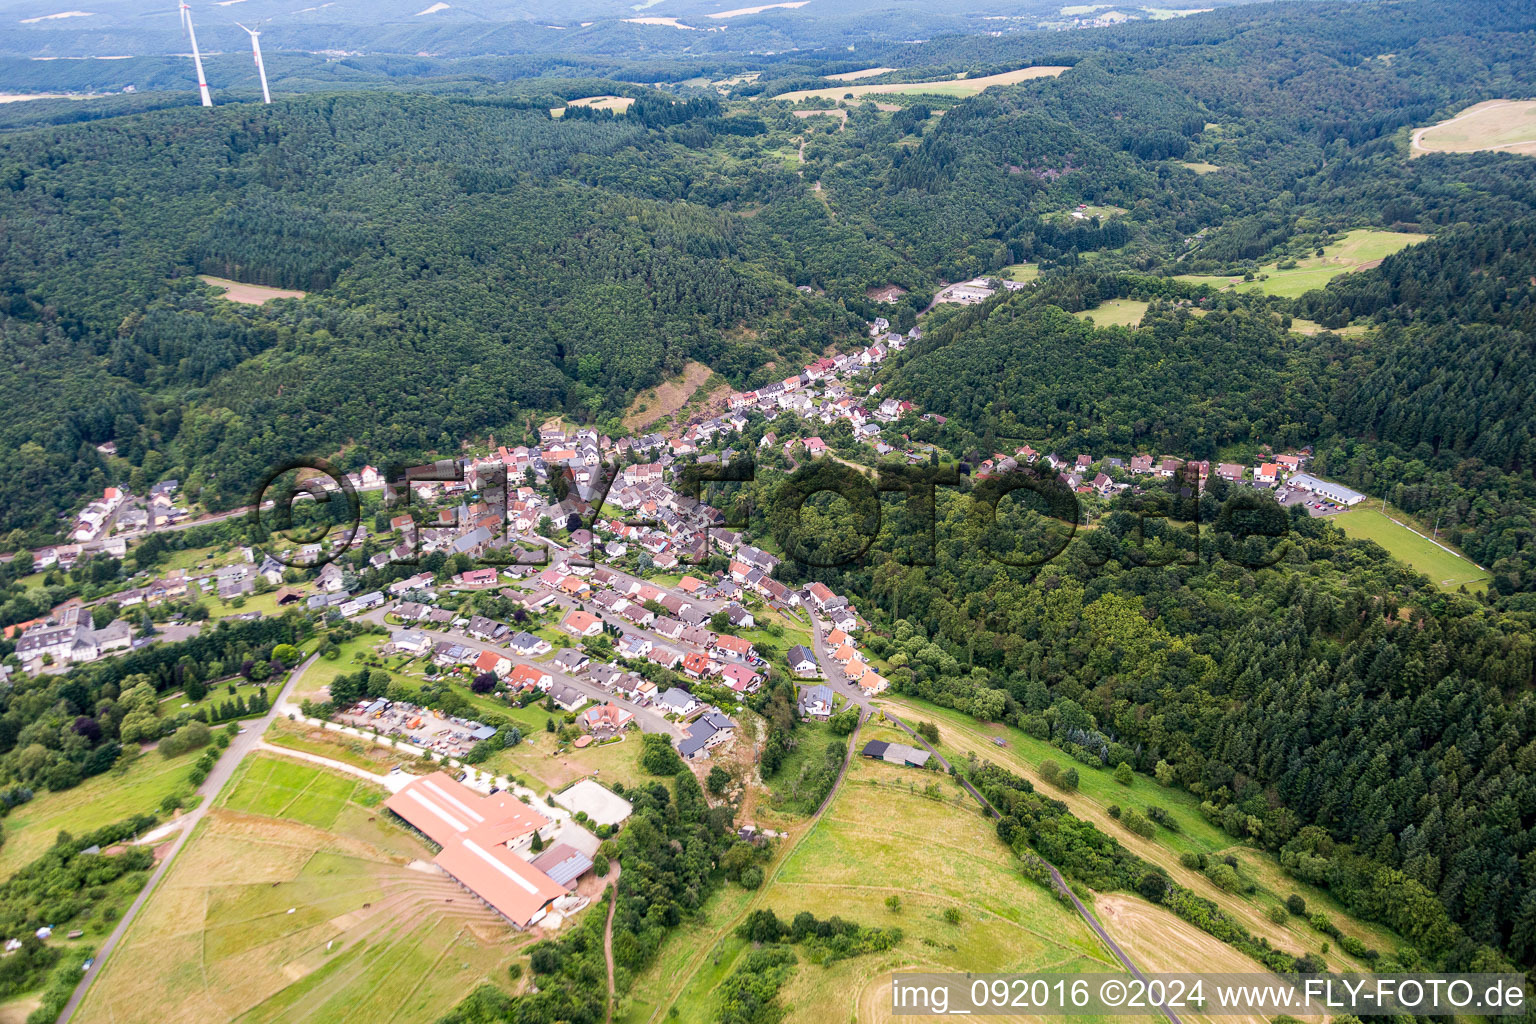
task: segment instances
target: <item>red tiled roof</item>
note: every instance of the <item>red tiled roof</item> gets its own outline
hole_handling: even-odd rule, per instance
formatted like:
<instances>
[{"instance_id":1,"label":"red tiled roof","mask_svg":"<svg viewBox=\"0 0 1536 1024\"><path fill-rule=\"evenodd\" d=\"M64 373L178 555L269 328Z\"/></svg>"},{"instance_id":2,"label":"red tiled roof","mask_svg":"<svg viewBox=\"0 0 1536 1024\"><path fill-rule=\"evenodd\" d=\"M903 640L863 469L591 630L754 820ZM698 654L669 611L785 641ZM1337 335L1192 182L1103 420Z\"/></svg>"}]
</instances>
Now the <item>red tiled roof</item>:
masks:
<instances>
[{"instance_id":1,"label":"red tiled roof","mask_svg":"<svg viewBox=\"0 0 1536 1024\"><path fill-rule=\"evenodd\" d=\"M482 843L472 839L457 839L445 845L435 861L443 870L519 927L527 926L553 900L568 893L565 888L503 846Z\"/></svg>"}]
</instances>

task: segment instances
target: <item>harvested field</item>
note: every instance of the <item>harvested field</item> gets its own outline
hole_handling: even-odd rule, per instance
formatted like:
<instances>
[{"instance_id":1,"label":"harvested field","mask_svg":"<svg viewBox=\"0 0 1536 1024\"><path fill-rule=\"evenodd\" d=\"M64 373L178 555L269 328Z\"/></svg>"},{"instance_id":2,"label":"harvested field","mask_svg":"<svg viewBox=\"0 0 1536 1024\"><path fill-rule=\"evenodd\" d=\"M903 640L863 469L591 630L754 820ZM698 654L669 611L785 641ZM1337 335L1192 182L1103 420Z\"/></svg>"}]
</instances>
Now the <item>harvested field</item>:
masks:
<instances>
[{"instance_id":1,"label":"harvested field","mask_svg":"<svg viewBox=\"0 0 1536 1024\"><path fill-rule=\"evenodd\" d=\"M1253 974L1265 972L1262 966L1221 941L1186 922L1169 911L1133 896L1116 893L1098 895L1094 902L1094 908L1106 930L1140 968L1148 972L1189 973L1220 972ZM1251 1024L1268 1024L1264 1015L1234 1016L1213 1019Z\"/></svg>"},{"instance_id":2,"label":"harvested field","mask_svg":"<svg viewBox=\"0 0 1536 1024\"><path fill-rule=\"evenodd\" d=\"M617 114L621 114L627 111L634 102L634 98L614 95L601 95L581 98L568 101L568 106L583 107L589 107L600 110L610 110ZM551 108L551 115L557 117L563 115L564 107Z\"/></svg>"},{"instance_id":3,"label":"harvested field","mask_svg":"<svg viewBox=\"0 0 1536 1024\"><path fill-rule=\"evenodd\" d=\"M831 108L829 109L807 110L800 110L792 111L795 117L805 119L822 116L836 117L842 124L846 124L848 114L845 108Z\"/></svg>"},{"instance_id":4,"label":"harvested field","mask_svg":"<svg viewBox=\"0 0 1536 1024\"><path fill-rule=\"evenodd\" d=\"M931 82L905 83L881 85L855 85L796 91L778 95L770 98L792 102L815 98L835 101L851 97L857 100L868 95L891 94L929 94L962 97L975 95L990 87L1008 85L1043 77L1057 77L1069 68L1065 66L1034 66L1010 72L970 79L961 78Z\"/></svg>"},{"instance_id":5,"label":"harvested field","mask_svg":"<svg viewBox=\"0 0 1536 1024\"><path fill-rule=\"evenodd\" d=\"M853 81L864 78L877 76L891 72L897 69L888 67L876 67L861 70L825 76L828 80L837 81Z\"/></svg>"},{"instance_id":6,"label":"harvested field","mask_svg":"<svg viewBox=\"0 0 1536 1024\"><path fill-rule=\"evenodd\" d=\"M287 298L304 298L306 293L299 290L277 288L243 283L207 275L199 275L199 279L211 286L225 291L222 297L226 300L243 304L261 305L274 299Z\"/></svg>"},{"instance_id":7,"label":"harvested field","mask_svg":"<svg viewBox=\"0 0 1536 1024\"><path fill-rule=\"evenodd\" d=\"M712 19L724 19L761 13L765 11L777 9L796 9L806 6L811 0L787 0L787 2L779 2L750 7L739 8L727 11L709 14L705 16Z\"/></svg>"},{"instance_id":8,"label":"harvested field","mask_svg":"<svg viewBox=\"0 0 1536 1024\"><path fill-rule=\"evenodd\" d=\"M1495 100L1477 104L1448 120L1413 131L1410 155L1416 157L1429 152L1463 153L1487 150L1496 150L1536 156L1536 100Z\"/></svg>"}]
</instances>

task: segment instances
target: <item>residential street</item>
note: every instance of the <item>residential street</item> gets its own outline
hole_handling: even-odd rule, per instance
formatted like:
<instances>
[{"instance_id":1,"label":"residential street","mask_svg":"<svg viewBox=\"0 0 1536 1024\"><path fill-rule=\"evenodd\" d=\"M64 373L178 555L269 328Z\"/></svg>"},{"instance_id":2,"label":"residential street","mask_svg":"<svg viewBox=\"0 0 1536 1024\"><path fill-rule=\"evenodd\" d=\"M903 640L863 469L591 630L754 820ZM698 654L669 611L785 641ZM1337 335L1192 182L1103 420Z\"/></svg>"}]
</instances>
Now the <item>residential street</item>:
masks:
<instances>
[{"instance_id":1,"label":"residential street","mask_svg":"<svg viewBox=\"0 0 1536 1024\"><path fill-rule=\"evenodd\" d=\"M645 732L665 733L676 737L683 735L682 729L655 709L644 707L603 689L586 678L565 673L552 663L523 658L522 660L536 665L557 681L567 683L598 703L614 703L635 715L635 720ZM417 629L429 636L444 638L478 651L491 651L516 659L520 657L512 654L506 646L474 639L458 628L430 629L422 626L400 627L390 626L384 622L384 615L393 607L393 603L365 613L358 618L384 625L390 629L402 628Z\"/></svg>"}]
</instances>

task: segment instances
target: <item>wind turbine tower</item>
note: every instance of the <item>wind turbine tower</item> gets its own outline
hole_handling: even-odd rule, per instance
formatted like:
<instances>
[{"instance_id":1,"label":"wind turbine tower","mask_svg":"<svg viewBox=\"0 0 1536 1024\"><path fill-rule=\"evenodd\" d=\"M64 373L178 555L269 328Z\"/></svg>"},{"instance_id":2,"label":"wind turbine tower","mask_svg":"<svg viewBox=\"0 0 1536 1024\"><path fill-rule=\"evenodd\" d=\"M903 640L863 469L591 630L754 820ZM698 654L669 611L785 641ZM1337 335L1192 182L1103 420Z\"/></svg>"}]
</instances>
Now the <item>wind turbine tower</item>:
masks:
<instances>
[{"instance_id":1,"label":"wind turbine tower","mask_svg":"<svg viewBox=\"0 0 1536 1024\"><path fill-rule=\"evenodd\" d=\"M248 28L242 24L236 23L247 32L251 39L253 50L254 61L259 75L264 103L268 104L272 103L259 42L260 33L258 29Z\"/></svg>"},{"instance_id":2,"label":"wind turbine tower","mask_svg":"<svg viewBox=\"0 0 1536 1024\"><path fill-rule=\"evenodd\" d=\"M194 31L189 6L185 0L181 0L180 11L183 25L190 40L198 82L202 106L209 107L213 105Z\"/></svg>"}]
</instances>

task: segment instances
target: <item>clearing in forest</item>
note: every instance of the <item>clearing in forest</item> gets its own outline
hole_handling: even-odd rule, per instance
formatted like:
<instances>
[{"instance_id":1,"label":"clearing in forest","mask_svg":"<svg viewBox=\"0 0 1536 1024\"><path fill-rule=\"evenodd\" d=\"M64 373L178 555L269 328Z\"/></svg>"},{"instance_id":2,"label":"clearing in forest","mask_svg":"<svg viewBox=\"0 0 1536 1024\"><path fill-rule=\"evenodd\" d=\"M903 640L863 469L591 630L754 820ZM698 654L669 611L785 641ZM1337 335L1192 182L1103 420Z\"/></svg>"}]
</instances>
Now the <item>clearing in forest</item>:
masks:
<instances>
[{"instance_id":1,"label":"clearing in forest","mask_svg":"<svg viewBox=\"0 0 1536 1024\"><path fill-rule=\"evenodd\" d=\"M683 372L679 377L665 382L637 396L626 413L623 421L626 429L639 430L675 413L682 409L711 375L710 369L702 363L691 361L685 365Z\"/></svg>"},{"instance_id":2,"label":"clearing in forest","mask_svg":"<svg viewBox=\"0 0 1536 1024\"><path fill-rule=\"evenodd\" d=\"M1312 256L1296 260L1294 266L1281 269L1277 263L1263 266L1254 280L1246 282L1242 276L1224 276L1181 275L1176 279L1194 284L1208 284L1215 288L1258 292L1295 299L1311 290L1324 287L1331 279L1340 275L1373 268L1385 257L1428 238L1425 234L1363 229L1349 232L1324 248L1322 256Z\"/></svg>"},{"instance_id":3,"label":"clearing in forest","mask_svg":"<svg viewBox=\"0 0 1536 1024\"><path fill-rule=\"evenodd\" d=\"M624 114L634 102L634 97L610 95L600 95L569 100L567 106L578 107L590 107L595 109L612 111L616 114ZM563 115L565 107L550 108L551 116L558 117Z\"/></svg>"},{"instance_id":4,"label":"clearing in forest","mask_svg":"<svg viewBox=\"0 0 1536 1024\"><path fill-rule=\"evenodd\" d=\"M1474 105L1456 116L1432 126L1416 129L1412 135L1410 155L1416 157L1428 152L1445 152L1462 153L1486 150L1496 150L1536 156L1536 100L1493 100Z\"/></svg>"},{"instance_id":5,"label":"clearing in forest","mask_svg":"<svg viewBox=\"0 0 1536 1024\"><path fill-rule=\"evenodd\" d=\"M1124 298L1103 301L1097 307L1074 314L1081 319L1091 319L1094 325L1098 327L1118 326L1133 327L1139 325L1149 306L1148 302Z\"/></svg>"},{"instance_id":6,"label":"clearing in forest","mask_svg":"<svg viewBox=\"0 0 1536 1024\"><path fill-rule=\"evenodd\" d=\"M227 300L243 304L261 305L274 299L287 298L303 298L307 294L303 291L248 284L209 275L199 275L200 280L215 288L221 289L225 292L221 297Z\"/></svg>"},{"instance_id":7,"label":"clearing in forest","mask_svg":"<svg viewBox=\"0 0 1536 1024\"><path fill-rule=\"evenodd\" d=\"M193 757L166 758L151 750L134 759L121 771L114 769L91 777L74 787L60 791L39 791L33 800L21 805L0 820L4 842L0 850L0 879L7 878L41 855L52 845L61 829L80 835L136 815L157 812L164 798L186 785L186 774Z\"/></svg>"},{"instance_id":8,"label":"clearing in forest","mask_svg":"<svg viewBox=\"0 0 1536 1024\"><path fill-rule=\"evenodd\" d=\"M414 836L386 819L378 804L384 792L365 782L284 758L258 754L246 761L153 895L83 1002L76 1018L86 1024L187 1024L238 1019L254 1024L329 1024L346 1020L393 1021L435 1020L481 983L506 983L508 965L528 941L437 869L420 870L431 854Z\"/></svg>"},{"instance_id":9,"label":"clearing in forest","mask_svg":"<svg viewBox=\"0 0 1536 1024\"><path fill-rule=\"evenodd\" d=\"M904 93L929 94L962 97L975 95L990 87L1007 85L1038 78L1058 76L1070 68L1066 66L1034 66L1010 72L975 78L960 78L931 82L843 86L795 91L770 98L795 103L810 98L830 100L834 101L871 95Z\"/></svg>"}]
</instances>

